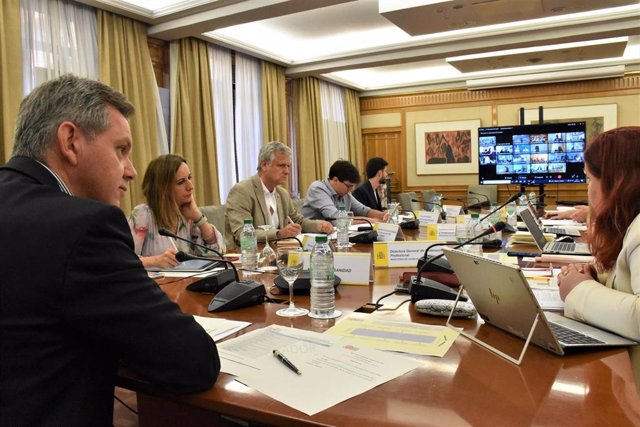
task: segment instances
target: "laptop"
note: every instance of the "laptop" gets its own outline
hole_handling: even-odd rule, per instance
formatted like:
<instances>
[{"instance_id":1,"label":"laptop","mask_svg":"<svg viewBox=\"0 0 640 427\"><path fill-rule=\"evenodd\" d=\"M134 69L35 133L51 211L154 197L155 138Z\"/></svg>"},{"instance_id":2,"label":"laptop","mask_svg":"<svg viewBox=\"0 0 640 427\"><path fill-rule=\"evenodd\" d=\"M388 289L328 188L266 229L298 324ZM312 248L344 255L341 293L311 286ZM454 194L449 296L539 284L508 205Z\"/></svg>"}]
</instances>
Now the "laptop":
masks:
<instances>
[{"instance_id":1,"label":"laptop","mask_svg":"<svg viewBox=\"0 0 640 427\"><path fill-rule=\"evenodd\" d=\"M534 215L530 209L522 209L519 213L532 236L535 243L543 254L582 255L591 255L589 245L585 243L553 242L547 242L543 231Z\"/></svg>"},{"instance_id":2,"label":"laptop","mask_svg":"<svg viewBox=\"0 0 640 427\"><path fill-rule=\"evenodd\" d=\"M544 312L540 307L526 279L518 265L506 264L458 250L445 247L444 251L460 282L479 314L485 322L524 339L528 337L537 314L538 322L531 338L531 342L556 354L563 355L568 348L619 346L636 345L637 343L614 334L551 312Z\"/></svg>"}]
</instances>

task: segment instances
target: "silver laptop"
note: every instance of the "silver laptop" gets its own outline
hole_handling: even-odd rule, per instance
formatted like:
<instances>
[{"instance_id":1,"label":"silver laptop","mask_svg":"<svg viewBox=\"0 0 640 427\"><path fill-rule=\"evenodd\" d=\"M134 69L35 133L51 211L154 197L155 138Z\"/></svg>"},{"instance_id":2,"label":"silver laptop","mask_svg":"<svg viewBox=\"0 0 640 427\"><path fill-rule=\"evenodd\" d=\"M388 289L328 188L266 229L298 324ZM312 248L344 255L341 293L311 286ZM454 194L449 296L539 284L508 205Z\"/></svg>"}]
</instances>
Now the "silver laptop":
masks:
<instances>
[{"instance_id":1,"label":"silver laptop","mask_svg":"<svg viewBox=\"0 0 640 427\"><path fill-rule=\"evenodd\" d=\"M580 255L590 255L590 250L588 244L584 243L554 242L547 242L543 231L534 215L530 209L522 209L519 213L532 236L535 243L538 246L542 253L549 254Z\"/></svg>"},{"instance_id":2,"label":"silver laptop","mask_svg":"<svg viewBox=\"0 0 640 427\"><path fill-rule=\"evenodd\" d=\"M637 343L601 329L567 318L555 313L545 312L541 309L528 283L519 266L511 264L505 264L458 250L445 247L444 251L448 260L479 314L485 322L524 339L528 338L537 314L539 320L531 337L531 342L554 353L563 355L568 347L597 347L635 345Z\"/></svg>"}]
</instances>

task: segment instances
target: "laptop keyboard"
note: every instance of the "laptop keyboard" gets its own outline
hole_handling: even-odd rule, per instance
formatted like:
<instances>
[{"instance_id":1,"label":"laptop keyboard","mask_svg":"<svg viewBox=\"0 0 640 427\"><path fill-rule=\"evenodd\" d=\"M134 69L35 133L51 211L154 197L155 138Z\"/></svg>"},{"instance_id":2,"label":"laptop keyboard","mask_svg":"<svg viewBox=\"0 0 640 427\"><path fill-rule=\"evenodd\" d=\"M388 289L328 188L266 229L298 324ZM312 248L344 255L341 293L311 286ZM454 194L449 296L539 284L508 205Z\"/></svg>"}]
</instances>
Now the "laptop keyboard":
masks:
<instances>
[{"instance_id":1,"label":"laptop keyboard","mask_svg":"<svg viewBox=\"0 0 640 427\"><path fill-rule=\"evenodd\" d=\"M545 248L545 250L556 251L562 251L566 252L568 251L572 251L576 248L574 243L564 242L552 242L554 243L547 248Z\"/></svg>"},{"instance_id":2,"label":"laptop keyboard","mask_svg":"<svg viewBox=\"0 0 640 427\"><path fill-rule=\"evenodd\" d=\"M581 233L577 231L570 231L566 229L562 228L552 227L545 227L544 230L545 233L549 233L562 235L566 235L574 237L580 237Z\"/></svg>"},{"instance_id":3,"label":"laptop keyboard","mask_svg":"<svg viewBox=\"0 0 640 427\"><path fill-rule=\"evenodd\" d=\"M551 329L558 340L559 341L564 344L604 344L604 342L600 340L591 337L557 324L549 322Z\"/></svg>"}]
</instances>

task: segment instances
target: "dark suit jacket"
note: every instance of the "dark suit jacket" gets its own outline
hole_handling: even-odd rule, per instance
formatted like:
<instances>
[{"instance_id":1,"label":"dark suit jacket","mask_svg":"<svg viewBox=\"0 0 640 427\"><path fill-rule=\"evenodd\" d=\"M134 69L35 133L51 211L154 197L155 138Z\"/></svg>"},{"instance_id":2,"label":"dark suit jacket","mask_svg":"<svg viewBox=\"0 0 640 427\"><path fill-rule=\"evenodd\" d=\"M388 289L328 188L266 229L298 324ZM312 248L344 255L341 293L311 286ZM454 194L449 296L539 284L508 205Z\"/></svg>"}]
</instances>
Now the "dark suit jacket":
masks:
<instances>
[{"instance_id":1,"label":"dark suit jacket","mask_svg":"<svg viewBox=\"0 0 640 427\"><path fill-rule=\"evenodd\" d=\"M114 383L120 362L131 369L161 392L176 393L196 392L210 388L218 376L220 365L215 344L190 315L184 314L148 276L133 248L132 238L124 213L116 207L63 193L52 175L38 163L25 157L16 157L0 169L0 357L0 425L77 426L112 425Z\"/></svg>"},{"instance_id":2,"label":"dark suit jacket","mask_svg":"<svg viewBox=\"0 0 640 427\"><path fill-rule=\"evenodd\" d=\"M353 196L361 203L373 209L381 211L383 210L381 204L376 198L374 194L374 190L369 180L366 180L363 184L353 191Z\"/></svg>"}]
</instances>

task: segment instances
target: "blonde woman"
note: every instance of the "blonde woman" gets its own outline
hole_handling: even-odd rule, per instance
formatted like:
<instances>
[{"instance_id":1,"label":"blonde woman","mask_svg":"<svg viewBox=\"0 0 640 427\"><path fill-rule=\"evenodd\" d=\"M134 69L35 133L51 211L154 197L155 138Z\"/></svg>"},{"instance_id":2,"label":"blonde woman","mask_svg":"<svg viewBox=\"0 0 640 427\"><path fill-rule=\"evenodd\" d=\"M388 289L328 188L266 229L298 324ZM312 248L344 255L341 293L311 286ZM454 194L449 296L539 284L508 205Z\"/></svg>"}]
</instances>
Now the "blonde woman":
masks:
<instances>
[{"instance_id":1,"label":"blonde woman","mask_svg":"<svg viewBox=\"0 0 640 427\"><path fill-rule=\"evenodd\" d=\"M179 251L196 255L204 255L204 250L194 244L200 244L222 252L225 248L221 233L211 224L198 208L194 196L194 186L191 180L191 172L185 159L177 155L167 154L154 159L149 165L144 175L142 187L147 203L136 206L129 217L129 223L135 246L135 251L140 257L145 267L171 268L178 264L175 254ZM192 243L159 235L158 230L162 227Z\"/></svg>"}]
</instances>

